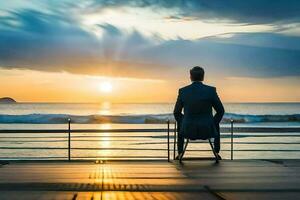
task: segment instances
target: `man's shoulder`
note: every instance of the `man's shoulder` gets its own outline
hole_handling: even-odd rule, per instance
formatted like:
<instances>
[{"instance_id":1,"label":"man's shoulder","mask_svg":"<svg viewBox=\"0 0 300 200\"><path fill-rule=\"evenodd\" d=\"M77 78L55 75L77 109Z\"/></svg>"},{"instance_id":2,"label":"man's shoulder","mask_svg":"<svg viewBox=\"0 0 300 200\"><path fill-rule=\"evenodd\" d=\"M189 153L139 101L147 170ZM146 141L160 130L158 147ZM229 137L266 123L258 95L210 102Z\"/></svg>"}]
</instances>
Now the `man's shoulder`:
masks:
<instances>
[{"instance_id":1,"label":"man's shoulder","mask_svg":"<svg viewBox=\"0 0 300 200\"><path fill-rule=\"evenodd\" d=\"M189 88L190 88L191 85L187 85L187 86L182 87L178 90L180 91L183 91Z\"/></svg>"},{"instance_id":2,"label":"man's shoulder","mask_svg":"<svg viewBox=\"0 0 300 200\"><path fill-rule=\"evenodd\" d=\"M216 88L216 87L204 84L203 85L204 87L210 90L214 90L215 92Z\"/></svg>"},{"instance_id":3,"label":"man's shoulder","mask_svg":"<svg viewBox=\"0 0 300 200\"><path fill-rule=\"evenodd\" d=\"M179 89L179 93L181 93L188 90L192 87L192 84L185 86Z\"/></svg>"}]
</instances>

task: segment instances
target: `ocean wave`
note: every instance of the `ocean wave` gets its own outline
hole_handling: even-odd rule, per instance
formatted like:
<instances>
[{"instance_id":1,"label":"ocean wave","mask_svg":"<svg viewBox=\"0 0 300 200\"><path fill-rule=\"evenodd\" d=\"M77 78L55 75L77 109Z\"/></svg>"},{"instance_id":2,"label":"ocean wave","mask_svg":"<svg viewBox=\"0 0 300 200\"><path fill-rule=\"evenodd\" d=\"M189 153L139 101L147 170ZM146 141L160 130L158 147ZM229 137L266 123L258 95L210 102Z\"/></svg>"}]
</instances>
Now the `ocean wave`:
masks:
<instances>
[{"instance_id":1,"label":"ocean wave","mask_svg":"<svg viewBox=\"0 0 300 200\"><path fill-rule=\"evenodd\" d=\"M300 114L281 115L247 115L230 113L226 113L223 119L222 120L223 123L230 123L231 120L234 120L235 123L246 123L265 122L300 122Z\"/></svg>"},{"instance_id":2,"label":"ocean wave","mask_svg":"<svg viewBox=\"0 0 300 200\"><path fill-rule=\"evenodd\" d=\"M151 115L78 115L56 114L28 114L26 115L0 115L0 123L4 124L11 123L35 124L63 124L68 122L70 118L72 123L83 124L87 124L110 123L114 123L135 124L142 124L147 123L151 124L160 123L165 123L169 119L174 122L173 116L171 114Z\"/></svg>"},{"instance_id":3,"label":"ocean wave","mask_svg":"<svg viewBox=\"0 0 300 200\"><path fill-rule=\"evenodd\" d=\"M38 124L63 124L68 122L68 119L71 119L72 123L83 124L113 123L134 124L153 124L166 123L167 119L174 123L174 119L172 114L159 114L155 115L151 114L147 115L79 115L57 114L38 114L16 115L6 115L2 114L0 117L0 123L5 124L9 123ZM267 122L300 122L300 114L284 115L247 115L230 113L226 113L223 118L222 123L230 123L230 120L233 119L235 123L244 123Z\"/></svg>"}]
</instances>

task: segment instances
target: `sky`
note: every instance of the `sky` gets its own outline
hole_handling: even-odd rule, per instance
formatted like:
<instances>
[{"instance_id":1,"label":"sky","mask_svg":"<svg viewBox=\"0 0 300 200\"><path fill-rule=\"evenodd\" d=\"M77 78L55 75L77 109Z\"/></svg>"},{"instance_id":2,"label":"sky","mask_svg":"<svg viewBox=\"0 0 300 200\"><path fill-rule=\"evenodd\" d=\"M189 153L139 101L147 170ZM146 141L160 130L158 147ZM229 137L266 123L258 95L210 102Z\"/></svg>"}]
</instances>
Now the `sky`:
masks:
<instances>
[{"instance_id":1,"label":"sky","mask_svg":"<svg viewBox=\"0 0 300 200\"><path fill-rule=\"evenodd\" d=\"M127 0L87 0L83 1L75 0L11 0L0 2L0 97L9 96L21 102L100 102L105 101L122 103L137 102L145 103L174 102L179 88L189 84L189 68L199 65L205 69L205 83L216 87L223 102L300 102L300 20L300 0L253 0L249 1L237 0Z\"/></svg>"}]
</instances>

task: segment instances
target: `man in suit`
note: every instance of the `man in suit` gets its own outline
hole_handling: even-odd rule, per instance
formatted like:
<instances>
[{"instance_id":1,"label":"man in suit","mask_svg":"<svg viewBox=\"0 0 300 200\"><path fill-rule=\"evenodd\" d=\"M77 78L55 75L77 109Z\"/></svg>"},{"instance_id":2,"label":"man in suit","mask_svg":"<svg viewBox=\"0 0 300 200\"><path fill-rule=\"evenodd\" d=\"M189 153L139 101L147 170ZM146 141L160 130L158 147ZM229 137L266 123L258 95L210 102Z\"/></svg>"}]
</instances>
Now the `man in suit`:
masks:
<instances>
[{"instance_id":1,"label":"man in suit","mask_svg":"<svg viewBox=\"0 0 300 200\"><path fill-rule=\"evenodd\" d=\"M217 154L218 158L221 159L219 154L220 148L220 131L219 124L224 114L224 108L216 92L216 88L206 85L202 83L204 79L204 68L197 66L190 69L190 78L193 83L189 85L180 89L178 95L176 103L174 110L174 116L178 124L178 153L177 160L183 152L184 138L195 139L203 139L214 138L214 149ZM217 112L213 116L213 108ZM183 109L184 115L182 112Z\"/></svg>"}]
</instances>

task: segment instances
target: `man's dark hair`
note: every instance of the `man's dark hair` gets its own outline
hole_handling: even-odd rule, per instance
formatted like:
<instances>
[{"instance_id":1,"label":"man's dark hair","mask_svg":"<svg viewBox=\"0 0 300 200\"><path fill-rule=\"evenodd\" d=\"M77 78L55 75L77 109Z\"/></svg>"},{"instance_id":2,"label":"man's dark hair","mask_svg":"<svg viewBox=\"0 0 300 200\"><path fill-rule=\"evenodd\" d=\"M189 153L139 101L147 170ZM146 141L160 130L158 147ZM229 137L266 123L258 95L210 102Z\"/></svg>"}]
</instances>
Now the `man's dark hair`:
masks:
<instances>
[{"instance_id":1,"label":"man's dark hair","mask_svg":"<svg viewBox=\"0 0 300 200\"><path fill-rule=\"evenodd\" d=\"M203 81L204 79L204 75L205 73L203 68L198 66L194 66L196 67L193 67L190 71L191 80L194 81Z\"/></svg>"}]
</instances>

